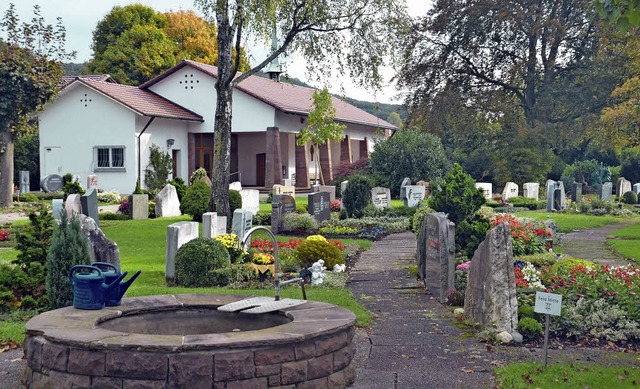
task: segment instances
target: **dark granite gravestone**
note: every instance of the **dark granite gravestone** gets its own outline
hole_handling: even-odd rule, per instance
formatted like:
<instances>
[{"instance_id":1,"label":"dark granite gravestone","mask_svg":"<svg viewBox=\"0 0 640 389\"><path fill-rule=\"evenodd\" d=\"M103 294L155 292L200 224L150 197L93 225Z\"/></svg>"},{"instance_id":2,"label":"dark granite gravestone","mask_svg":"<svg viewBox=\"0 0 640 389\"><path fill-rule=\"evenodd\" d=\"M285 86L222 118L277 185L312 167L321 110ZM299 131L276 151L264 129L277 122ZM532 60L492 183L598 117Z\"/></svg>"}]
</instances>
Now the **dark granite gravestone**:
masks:
<instances>
[{"instance_id":1,"label":"dark granite gravestone","mask_svg":"<svg viewBox=\"0 0 640 389\"><path fill-rule=\"evenodd\" d=\"M92 218L99 226L99 222L98 203L97 194L95 189L91 189L85 193L81 198L82 213L87 216Z\"/></svg>"},{"instance_id":2,"label":"dark granite gravestone","mask_svg":"<svg viewBox=\"0 0 640 389\"><path fill-rule=\"evenodd\" d=\"M331 215L330 208L330 194L327 192L318 192L314 193L310 193L308 196L308 212L319 222L330 219Z\"/></svg>"},{"instance_id":3,"label":"dark granite gravestone","mask_svg":"<svg viewBox=\"0 0 640 389\"><path fill-rule=\"evenodd\" d=\"M563 209L562 208L561 199L562 193L561 188L560 190L559 188L554 190L553 199L554 208L557 210Z\"/></svg>"},{"instance_id":4,"label":"dark granite gravestone","mask_svg":"<svg viewBox=\"0 0 640 389\"><path fill-rule=\"evenodd\" d=\"M41 187L45 192L49 193L53 193L62 190L63 186L64 186L62 177L56 174L52 174L45 177L41 180Z\"/></svg>"},{"instance_id":5,"label":"dark granite gravestone","mask_svg":"<svg viewBox=\"0 0 640 389\"><path fill-rule=\"evenodd\" d=\"M575 182L572 184L571 199L572 201L577 203L582 202L582 183L579 183Z\"/></svg>"},{"instance_id":6,"label":"dark granite gravestone","mask_svg":"<svg viewBox=\"0 0 640 389\"><path fill-rule=\"evenodd\" d=\"M598 191L598 196L600 200L606 201L610 201L612 197L612 183L610 182L604 182L600 187Z\"/></svg>"},{"instance_id":7,"label":"dark granite gravestone","mask_svg":"<svg viewBox=\"0 0 640 389\"><path fill-rule=\"evenodd\" d=\"M288 195L273 195L271 222L272 233L273 232L276 234L283 229L283 221L286 215L292 213L296 213L296 208L295 197Z\"/></svg>"}]
</instances>

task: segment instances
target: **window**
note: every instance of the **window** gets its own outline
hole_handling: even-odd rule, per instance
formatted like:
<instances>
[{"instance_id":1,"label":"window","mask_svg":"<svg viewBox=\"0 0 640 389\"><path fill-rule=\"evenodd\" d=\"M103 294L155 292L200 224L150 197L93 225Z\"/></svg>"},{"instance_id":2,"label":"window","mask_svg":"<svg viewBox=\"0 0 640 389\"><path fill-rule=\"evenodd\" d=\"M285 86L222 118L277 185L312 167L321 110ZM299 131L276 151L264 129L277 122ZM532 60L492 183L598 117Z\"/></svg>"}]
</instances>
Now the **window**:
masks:
<instances>
[{"instance_id":1,"label":"window","mask_svg":"<svg viewBox=\"0 0 640 389\"><path fill-rule=\"evenodd\" d=\"M125 146L94 146L96 165L95 171L125 171L124 156Z\"/></svg>"}]
</instances>

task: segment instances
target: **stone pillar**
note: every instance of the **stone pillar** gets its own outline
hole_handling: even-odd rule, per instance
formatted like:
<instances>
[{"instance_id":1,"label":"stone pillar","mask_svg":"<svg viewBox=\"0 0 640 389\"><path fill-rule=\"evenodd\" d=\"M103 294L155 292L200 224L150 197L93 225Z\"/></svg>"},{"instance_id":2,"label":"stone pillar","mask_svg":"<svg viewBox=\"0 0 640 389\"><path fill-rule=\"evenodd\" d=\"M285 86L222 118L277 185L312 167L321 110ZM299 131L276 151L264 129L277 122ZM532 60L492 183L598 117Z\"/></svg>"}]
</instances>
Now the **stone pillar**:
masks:
<instances>
[{"instance_id":1,"label":"stone pillar","mask_svg":"<svg viewBox=\"0 0 640 389\"><path fill-rule=\"evenodd\" d=\"M266 160L265 187L270 188L275 184L281 184L282 178L280 142L280 135L278 127L268 127L266 131Z\"/></svg>"},{"instance_id":2,"label":"stone pillar","mask_svg":"<svg viewBox=\"0 0 640 389\"><path fill-rule=\"evenodd\" d=\"M195 163L196 165L195 156L195 134L193 133L188 133L188 173L186 181L188 182L191 176L195 170Z\"/></svg>"},{"instance_id":3,"label":"stone pillar","mask_svg":"<svg viewBox=\"0 0 640 389\"><path fill-rule=\"evenodd\" d=\"M322 170L322 174L325 184L329 184L333 182L332 161L331 143L328 140L326 144L319 146L319 152L320 166Z\"/></svg>"},{"instance_id":4,"label":"stone pillar","mask_svg":"<svg viewBox=\"0 0 640 389\"><path fill-rule=\"evenodd\" d=\"M340 146L340 162L343 163L352 163L353 160L352 156L351 145L351 141L350 136L346 135L345 136L342 140Z\"/></svg>"},{"instance_id":5,"label":"stone pillar","mask_svg":"<svg viewBox=\"0 0 640 389\"><path fill-rule=\"evenodd\" d=\"M360 158L367 158L369 157L368 144L368 140L365 136L365 139L361 141L360 140L359 148L360 154Z\"/></svg>"},{"instance_id":6,"label":"stone pillar","mask_svg":"<svg viewBox=\"0 0 640 389\"><path fill-rule=\"evenodd\" d=\"M309 156L308 149L304 146L300 146L296 144L295 149L295 166L296 182L295 186L298 188L309 188Z\"/></svg>"}]
</instances>

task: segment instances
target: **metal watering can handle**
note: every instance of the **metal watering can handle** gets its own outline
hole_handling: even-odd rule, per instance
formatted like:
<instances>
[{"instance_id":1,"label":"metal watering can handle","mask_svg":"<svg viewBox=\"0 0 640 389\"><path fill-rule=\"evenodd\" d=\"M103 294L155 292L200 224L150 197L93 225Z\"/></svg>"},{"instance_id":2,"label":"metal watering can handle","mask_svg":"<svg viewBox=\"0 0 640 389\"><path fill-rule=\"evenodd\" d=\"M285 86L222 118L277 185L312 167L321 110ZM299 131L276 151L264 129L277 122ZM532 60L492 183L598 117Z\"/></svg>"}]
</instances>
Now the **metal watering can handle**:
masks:
<instances>
[{"instance_id":1,"label":"metal watering can handle","mask_svg":"<svg viewBox=\"0 0 640 389\"><path fill-rule=\"evenodd\" d=\"M104 262L93 262L91 266L100 268L101 267L107 267L112 269L117 273L119 273L119 269L114 265L110 263Z\"/></svg>"},{"instance_id":2,"label":"metal watering can handle","mask_svg":"<svg viewBox=\"0 0 640 389\"><path fill-rule=\"evenodd\" d=\"M69 279L72 284L73 282L73 275L75 271L83 269L85 270L89 270L92 272L96 272L101 276L102 276L102 272L98 267L86 265L74 265L70 270L69 275Z\"/></svg>"}]
</instances>

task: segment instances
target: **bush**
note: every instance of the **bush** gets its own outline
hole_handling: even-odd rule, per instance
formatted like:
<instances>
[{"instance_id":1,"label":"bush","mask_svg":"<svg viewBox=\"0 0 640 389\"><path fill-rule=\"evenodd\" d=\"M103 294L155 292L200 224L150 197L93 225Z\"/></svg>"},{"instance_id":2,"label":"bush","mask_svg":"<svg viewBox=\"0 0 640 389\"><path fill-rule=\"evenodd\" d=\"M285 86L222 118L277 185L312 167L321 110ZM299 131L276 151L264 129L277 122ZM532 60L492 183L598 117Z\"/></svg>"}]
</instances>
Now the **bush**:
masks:
<instances>
[{"instance_id":1,"label":"bush","mask_svg":"<svg viewBox=\"0 0 640 389\"><path fill-rule=\"evenodd\" d=\"M201 167L202 168L199 168L194 171L189 179L189 185L193 185L194 182L199 181L203 181L209 178L205 169Z\"/></svg>"},{"instance_id":2,"label":"bush","mask_svg":"<svg viewBox=\"0 0 640 389\"><path fill-rule=\"evenodd\" d=\"M460 165L456 163L453 168L446 176L432 184L432 195L429 203L430 207L439 212L443 212L448 214L448 218L458 226L464 220L477 213L485 201L484 192L480 189L475 187L475 182L471 176L465 173Z\"/></svg>"},{"instance_id":3,"label":"bush","mask_svg":"<svg viewBox=\"0 0 640 389\"><path fill-rule=\"evenodd\" d=\"M533 306L525 304L518 307L518 319L521 320L524 318L535 318L536 314Z\"/></svg>"},{"instance_id":4,"label":"bush","mask_svg":"<svg viewBox=\"0 0 640 389\"><path fill-rule=\"evenodd\" d=\"M363 157L356 161L350 163L342 161L340 164L333 169L334 180L334 184L339 191L339 185L344 179L346 177L356 174L367 174L369 169L369 159ZM337 198L339 196L336 194ZM336 181L338 184L336 185Z\"/></svg>"},{"instance_id":5,"label":"bush","mask_svg":"<svg viewBox=\"0 0 640 389\"><path fill-rule=\"evenodd\" d=\"M99 214L99 220L129 220L129 215L120 213L108 212L102 212L100 213Z\"/></svg>"},{"instance_id":6,"label":"bush","mask_svg":"<svg viewBox=\"0 0 640 389\"><path fill-rule=\"evenodd\" d=\"M150 218L154 218L156 217L155 210L155 202L153 201L149 201L148 208L148 217Z\"/></svg>"},{"instance_id":7,"label":"bush","mask_svg":"<svg viewBox=\"0 0 640 389\"><path fill-rule=\"evenodd\" d=\"M330 201L330 211L333 212L340 212L340 211L342 207L342 202L341 200L336 198L336 199Z\"/></svg>"},{"instance_id":8,"label":"bush","mask_svg":"<svg viewBox=\"0 0 640 389\"><path fill-rule=\"evenodd\" d=\"M315 262L321 259L325 261L324 266L331 270L336 264L344 264L344 259L340 250L336 245L329 243L326 239L318 235L308 237L308 238L298 246L297 251L298 260L302 267L308 268Z\"/></svg>"},{"instance_id":9,"label":"bush","mask_svg":"<svg viewBox=\"0 0 640 389\"><path fill-rule=\"evenodd\" d=\"M233 283L239 283L248 281L255 278L255 273L244 264L231 264L230 266L223 268L215 269L208 271L208 285L223 287Z\"/></svg>"},{"instance_id":10,"label":"bush","mask_svg":"<svg viewBox=\"0 0 640 389\"><path fill-rule=\"evenodd\" d=\"M253 220L253 223L257 225L270 226L271 224L271 213L269 212L259 212L254 216Z\"/></svg>"},{"instance_id":11,"label":"bush","mask_svg":"<svg viewBox=\"0 0 640 389\"><path fill-rule=\"evenodd\" d=\"M593 262L585 260L569 257L570 258L565 258L555 263L551 266L550 273L553 274L567 274L573 269L578 266L582 266L591 268L595 266Z\"/></svg>"},{"instance_id":12,"label":"bush","mask_svg":"<svg viewBox=\"0 0 640 389\"><path fill-rule=\"evenodd\" d=\"M52 213L45 207L39 207L29 212L28 216L30 221L30 226L21 230L16 235L17 244L16 249L20 251L14 263L26 270L32 262L38 263L44 266L51 241L53 233L53 227L55 223Z\"/></svg>"},{"instance_id":13,"label":"bush","mask_svg":"<svg viewBox=\"0 0 640 389\"><path fill-rule=\"evenodd\" d=\"M563 182L566 189L570 190L572 182L582 183L584 185L594 186L600 182L600 163L593 159L591 160L581 161L577 161L570 165L566 166L562 174L561 179ZM603 169L602 182L606 182L611 180L611 171L606 165Z\"/></svg>"},{"instance_id":14,"label":"bush","mask_svg":"<svg viewBox=\"0 0 640 389\"><path fill-rule=\"evenodd\" d=\"M173 185L176 189L177 195L179 200L182 201L183 197L186 195L187 187L187 186L182 178L178 177L177 177L172 180L168 182Z\"/></svg>"},{"instance_id":15,"label":"bush","mask_svg":"<svg viewBox=\"0 0 640 389\"><path fill-rule=\"evenodd\" d=\"M285 215L283 221L283 227L288 230L297 231L295 230L313 231L317 230L318 226L317 222L313 216L307 213L292 213Z\"/></svg>"},{"instance_id":16,"label":"bush","mask_svg":"<svg viewBox=\"0 0 640 389\"><path fill-rule=\"evenodd\" d=\"M638 197L636 193L632 191L628 191L624 193L622 197L624 202L627 204L637 204L638 202Z\"/></svg>"},{"instance_id":17,"label":"bush","mask_svg":"<svg viewBox=\"0 0 640 389\"><path fill-rule=\"evenodd\" d=\"M230 255L226 248L218 241L214 239L202 238L196 238L186 243L178 249L175 259L175 282L177 286L192 287L202 287L213 286L216 277L210 277L210 271L218 269L224 269L230 267Z\"/></svg>"},{"instance_id":18,"label":"bush","mask_svg":"<svg viewBox=\"0 0 640 389\"><path fill-rule=\"evenodd\" d=\"M129 215L129 204L128 199L123 199L120 203L119 207L117 212L125 215Z\"/></svg>"},{"instance_id":19,"label":"bush","mask_svg":"<svg viewBox=\"0 0 640 389\"><path fill-rule=\"evenodd\" d=\"M278 250L279 267L281 272L299 272L300 268L300 263L297 258L295 249L283 247Z\"/></svg>"},{"instance_id":20,"label":"bush","mask_svg":"<svg viewBox=\"0 0 640 389\"><path fill-rule=\"evenodd\" d=\"M108 203L120 203L121 199L120 194L115 190L109 191L111 192L98 191L97 196L97 198L99 202Z\"/></svg>"},{"instance_id":21,"label":"bush","mask_svg":"<svg viewBox=\"0 0 640 389\"><path fill-rule=\"evenodd\" d=\"M417 237L420 231L420 228L425 216L430 213L436 212L433 209L427 206L422 206L417 208L415 212L410 221L411 229Z\"/></svg>"},{"instance_id":22,"label":"bush","mask_svg":"<svg viewBox=\"0 0 640 389\"><path fill-rule=\"evenodd\" d=\"M150 147L150 151L149 162L144 172L145 176L144 181L147 189L160 190L165 186L168 181L169 174L171 173L173 165L173 161L168 152L163 152L157 145L153 144Z\"/></svg>"},{"instance_id":23,"label":"bush","mask_svg":"<svg viewBox=\"0 0 640 389\"><path fill-rule=\"evenodd\" d=\"M183 213L191 215L194 221L201 222L203 213L207 212L210 196L210 188L202 181L197 180L188 188L181 204L181 209Z\"/></svg>"},{"instance_id":24,"label":"bush","mask_svg":"<svg viewBox=\"0 0 640 389\"><path fill-rule=\"evenodd\" d=\"M451 290L446 291L445 297L446 295L447 304L453 306L464 306L465 295L465 291L463 290L449 289Z\"/></svg>"},{"instance_id":25,"label":"bush","mask_svg":"<svg viewBox=\"0 0 640 389\"><path fill-rule=\"evenodd\" d=\"M19 197L20 201L23 202L36 202L38 201L38 197L34 194L30 193L26 193L22 194L22 192Z\"/></svg>"},{"instance_id":26,"label":"bush","mask_svg":"<svg viewBox=\"0 0 640 389\"><path fill-rule=\"evenodd\" d=\"M491 224L487 218L481 214L477 214L472 217L464 220L455 228L455 239L457 251L466 256L473 257L475 251L484 240L491 226Z\"/></svg>"},{"instance_id":27,"label":"bush","mask_svg":"<svg viewBox=\"0 0 640 389\"><path fill-rule=\"evenodd\" d=\"M241 209L242 207L242 198L240 192L235 190L229 190L229 198L230 212L232 217L234 212L237 209Z\"/></svg>"},{"instance_id":28,"label":"bush","mask_svg":"<svg viewBox=\"0 0 640 389\"><path fill-rule=\"evenodd\" d=\"M75 265L86 264L90 264L91 258L89 248L88 239L81 229L81 225L78 217L74 214L69 221L66 214L67 213L63 212L60 224L55 230L51 241L51 245L47 255L46 264L47 273L46 278L46 289L50 309L56 309L72 305L73 303L73 291L69 281L69 271Z\"/></svg>"},{"instance_id":29,"label":"bush","mask_svg":"<svg viewBox=\"0 0 640 389\"><path fill-rule=\"evenodd\" d=\"M78 182L77 182L70 181L65 183L62 190L64 194L65 201L69 194L77 194L84 195L85 193L84 189L81 186Z\"/></svg>"},{"instance_id":30,"label":"bush","mask_svg":"<svg viewBox=\"0 0 640 389\"><path fill-rule=\"evenodd\" d=\"M546 203L542 201L536 200L532 198L527 198L519 196L515 196L517 197L512 197L507 200L512 206L517 207L521 207L526 208L530 210L537 210L546 208Z\"/></svg>"},{"instance_id":31,"label":"bush","mask_svg":"<svg viewBox=\"0 0 640 389\"><path fill-rule=\"evenodd\" d=\"M533 318L529 317L525 317L518 322L518 330L525 338L530 339L535 339L539 336L543 334L543 332L541 324Z\"/></svg>"},{"instance_id":32,"label":"bush","mask_svg":"<svg viewBox=\"0 0 640 389\"><path fill-rule=\"evenodd\" d=\"M544 252L546 253L542 253L520 256L516 258L524 262L528 262L532 264L537 268L541 268L545 266L551 266L558 262L556 254L552 253Z\"/></svg>"},{"instance_id":33,"label":"bush","mask_svg":"<svg viewBox=\"0 0 640 389\"><path fill-rule=\"evenodd\" d=\"M227 250L229 252L231 263L238 263L242 262L243 251L241 248L241 243L237 235L233 233L228 233L226 234L220 234L214 237L214 239L220 242Z\"/></svg>"},{"instance_id":34,"label":"bush","mask_svg":"<svg viewBox=\"0 0 640 389\"><path fill-rule=\"evenodd\" d=\"M369 177L362 175L351 176L345 192L342 195L342 202L348 216L349 217L354 217L359 218L364 216L364 210L371 202L371 190L373 186L373 183Z\"/></svg>"},{"instance_id":35,"label":"bush","mask_svg":"<svg viewBox=\"0 0 640 389\"><path fill-rule=\"evenodd\" d=\"M421 180L432 181L441 176L451 167L440 140L437 136L418 129L404 129L397 132L391 137L376 143L370 157L370 171L376 182L380 185L390 188L392 196L398 196L401 184L404 178L408 177L414 182Z\"/></svg>"}]
</instances>

